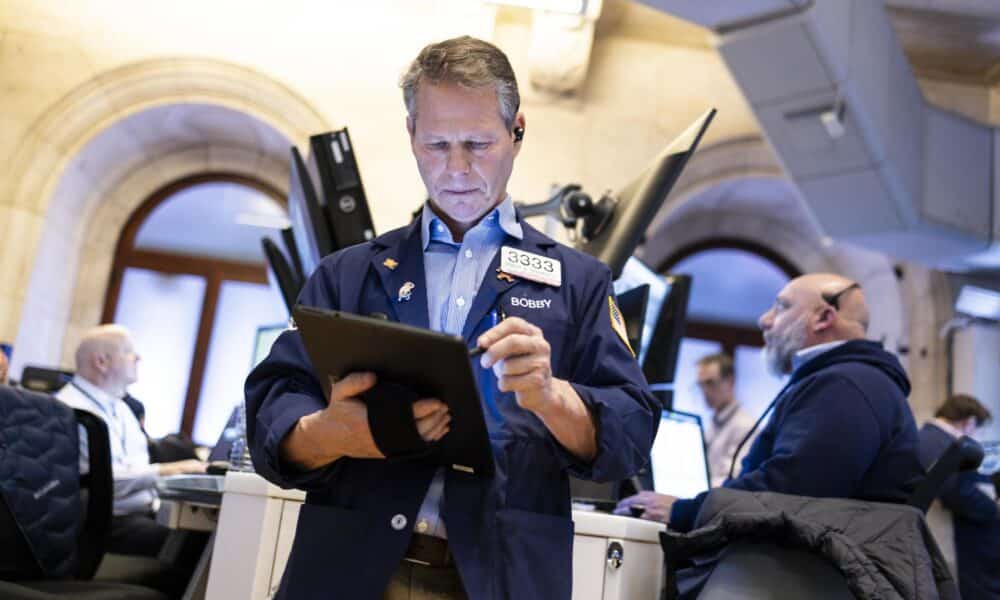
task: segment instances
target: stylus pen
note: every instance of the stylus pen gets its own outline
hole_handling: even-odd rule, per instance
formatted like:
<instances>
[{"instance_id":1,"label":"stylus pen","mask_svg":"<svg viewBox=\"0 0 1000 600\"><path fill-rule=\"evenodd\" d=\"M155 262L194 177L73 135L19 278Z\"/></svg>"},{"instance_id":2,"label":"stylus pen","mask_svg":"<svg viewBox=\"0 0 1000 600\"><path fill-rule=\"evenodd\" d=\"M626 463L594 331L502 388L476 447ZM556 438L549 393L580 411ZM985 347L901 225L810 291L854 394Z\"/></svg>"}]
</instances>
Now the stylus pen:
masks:
<instances>
[{"instance_id":1,"label":"stylus pen","mask_svg":"<svg viewBox=\"0 0 1000 600\"><path fill-rule=\"evenodd\" d=\"M491 322L491 328L497 325L504 319L505 315L501 309L494 309L490 312ZM486 349L478 346L469 350L469 357L472 358L477 357L484 353Z\"/></svg>"}]
</instances>

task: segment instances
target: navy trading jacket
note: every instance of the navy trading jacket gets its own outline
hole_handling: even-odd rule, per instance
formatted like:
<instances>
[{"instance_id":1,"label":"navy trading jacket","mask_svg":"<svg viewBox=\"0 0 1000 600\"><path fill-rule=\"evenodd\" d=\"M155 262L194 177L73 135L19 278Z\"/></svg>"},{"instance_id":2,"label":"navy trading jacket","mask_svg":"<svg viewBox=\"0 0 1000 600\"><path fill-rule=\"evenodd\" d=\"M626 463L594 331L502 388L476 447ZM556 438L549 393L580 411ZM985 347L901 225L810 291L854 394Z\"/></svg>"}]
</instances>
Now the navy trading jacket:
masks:
<instances>
[{"instance_id":1,"label":"navy trading jacket","mask_svg":"<svg viewBox=\"0 0 1000 600\"><path fill-rule=\"evenodd\" d=\"M553 375L570 381L595 418L599 451L592 463L582 463L559 445L538 418L517 406L514 394L498 392L492 372L474 364L482 389L491 386L493 402L483 402L496 468L492 478L448 469L441 511L448 530L450 548L470 599L569 599L571 593L573 528L567 475L602 481L621 480L637 472L647 460L658 422L658 403L648 390L639 365L613 325L610 270L591 257L552 241L522 221L523 241L509 237L504 244L561 261L563 282L557 287L517 278L497 278L500 252L496 254L469 312L463 335L469 346L492 324L492 310L521 317L541 328L551 348ZM327 406L297 331L286 331L276 340L268 357L251 373L246 383L248 438L257 472L279 486L301 488L308 493L299 517L295 539L277 598L301 600L317 598L380 599L407 548L416 516L437 467L415 461L343 459L311 472L298 471L279 458L279 444L300 418ZM300 304L361 314L381 313L396 321L427 328L429 322L419 218L410 225L326 257L300 293ZM398 291L407 282L417 283L408 301L400 301Z\"/></svg>"},{"instance_id":2,"label":"navy trading jacket","mask_svg":"<svg viewBox=\"0 0 1000 600\"><path fill-rule=\"evenodd\" d=\"M946 479L938 497L952 513L959 585L962 598L970 599L1000 597L1000 573L997 568L1000 558L1000 509L995 500L979 488L981 484L991 485L989 479L975 471L958 472ZM956 439L932 422L928 422L919 431L921 461L928 470Z\"/></svg>"}]
</instances>

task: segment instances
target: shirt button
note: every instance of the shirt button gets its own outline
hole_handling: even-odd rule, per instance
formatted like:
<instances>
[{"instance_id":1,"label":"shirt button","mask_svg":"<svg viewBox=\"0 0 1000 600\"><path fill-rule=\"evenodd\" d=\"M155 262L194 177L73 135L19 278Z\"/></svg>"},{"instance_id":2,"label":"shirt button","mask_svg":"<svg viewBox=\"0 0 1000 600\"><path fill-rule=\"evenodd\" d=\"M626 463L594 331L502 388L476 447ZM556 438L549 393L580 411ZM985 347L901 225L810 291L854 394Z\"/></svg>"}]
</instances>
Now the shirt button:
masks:
<instances>
[{"instance_id":1,"label":"shirt button","mask_svg":"<svg viewBox=\"0 0 1000 600\"><path fill-rule=\"evenodd\" d=\"M407 523L407 518L402 514L397 514L393 516L390 522L393 529L398 531L404 529Z\"/></svg>"},{"instance_id":2,"label":"shirt button","mask_svg":"<svg viewBox=\"0 0 1000 600\"><path fill-rule=\"evenodd\" d=\"M416 524L415 529L417 532L422 534L427 532L429 528L429 524L427 521L422 519Z\"/></svg>"},{"instance_id":3,"label":"shirt button","mask_svg":"<svg viewBox=\"0 0 1000 600\"><path fill-rule=\"evenodd\" d=\"M471 259L473 255L471 249L466 249L465 254L466 257Z\"/></svg>"},{"instance_id":4,"label":"shirt button","mask_svg":"<svg viewBox=\"0 0 1000 600\"><path fill-rule=\"evenodd\" d=\"M443 232L444 230L444 226L441 224L437 224L437 231L439 232Z\"/></svg>"},{"instance_id":5,"label":"shirt button","mask_svg":"<svg viewBox=\"0 0 1000 600\"><path fill-rule=\"evenodd\" d=\"M465 297L458 297L456 300L456 304L460 307L464 306L466 302L464 298Z\"/></svg>"}]
</instances>

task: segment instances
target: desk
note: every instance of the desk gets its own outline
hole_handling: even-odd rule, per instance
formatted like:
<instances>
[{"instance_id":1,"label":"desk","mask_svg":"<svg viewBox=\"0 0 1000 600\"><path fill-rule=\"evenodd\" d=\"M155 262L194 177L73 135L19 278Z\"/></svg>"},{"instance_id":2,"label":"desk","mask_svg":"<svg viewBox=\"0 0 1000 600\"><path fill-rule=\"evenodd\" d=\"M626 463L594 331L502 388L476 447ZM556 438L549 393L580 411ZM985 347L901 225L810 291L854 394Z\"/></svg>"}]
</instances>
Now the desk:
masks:
<instances>
[{"instance_id":1,"label":"desk","mask_svg":"<svg viewBox=\"0 0 1000 600\"><path fill-rule=\"evenodd\" d=\"M226 476L212 562L205 596L206 600L267 600L276 593L292 546L300 507L305 495L302 491L282 489L251 473L229 472ZM658 536L665 527L660 523L585 511L574 511L575 534L573 556L573 600L657 600L661 586L663 561Z\"/></svg>"},{"instance_id":2,"label":"desk","mask_svg":"<svg viewBox=\"0 0 1000 600\"><path fill-rule=\"evenodd\" d=\"M173 534L188 531L211 532L183 596L183 600L204 600L222 495L223 477L211 475L182 475L162 479L157 482L158 495L161 502L156 518L158 523L173 530L160 553L160 559L169 564L174 563L184 541L183 536Z\"/></svg>"}]
</instances>

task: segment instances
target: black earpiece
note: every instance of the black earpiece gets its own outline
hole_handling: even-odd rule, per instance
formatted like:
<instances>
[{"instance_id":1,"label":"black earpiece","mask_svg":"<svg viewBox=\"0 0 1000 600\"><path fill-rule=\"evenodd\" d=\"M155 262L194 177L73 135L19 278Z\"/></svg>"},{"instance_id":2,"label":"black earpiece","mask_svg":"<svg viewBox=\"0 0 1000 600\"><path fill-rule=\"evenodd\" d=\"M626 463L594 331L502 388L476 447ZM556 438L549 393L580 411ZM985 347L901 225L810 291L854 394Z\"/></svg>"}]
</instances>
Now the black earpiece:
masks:
<instances>
[{"instance_id":1,"label":"black earpiece","mask_svg":"<svg viewBox=\"0 0 1000 600\"><path fill-rule=\"evenodd\" d=\"M515 127L513 130L514 141L519 142L523 140L524 134L524 129L521 127Z\"/></svg>"}]
</instances>

